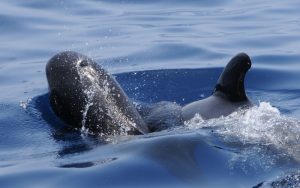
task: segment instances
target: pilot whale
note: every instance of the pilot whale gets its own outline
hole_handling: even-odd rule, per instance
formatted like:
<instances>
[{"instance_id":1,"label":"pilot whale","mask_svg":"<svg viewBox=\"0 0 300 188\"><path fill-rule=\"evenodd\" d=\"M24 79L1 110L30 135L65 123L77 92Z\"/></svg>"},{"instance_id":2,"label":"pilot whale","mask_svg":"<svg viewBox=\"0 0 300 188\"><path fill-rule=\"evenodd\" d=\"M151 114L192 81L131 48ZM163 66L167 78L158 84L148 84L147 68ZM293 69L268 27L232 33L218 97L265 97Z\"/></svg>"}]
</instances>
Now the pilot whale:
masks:
<instances>
[{"instance_id":1,"label":"pilot whale","mask_svg":"<svg viewBox=\"0 0 300 188\"><path fill-rule=\"evenodd\" d=\"M249 107L252 105L246 94L245 90L244 83L245 76L247 72L251 67L251 60L249 56L245 53L239 53L231 59L227 65L224 69L219 78L213 92L211 96L205 99L193 102L186 105L182 108L182 117L184 121L189 120L195 116L195 114L199 114L203 119L217 118L221 116L226 116L230 114L240 108Z\"/></svg>"},{"instance_id":2,"label":"pilot whale","mask_svg":"<svg viewBox=\"0 0 300 188\"><path fill-rule=\"evenodd\" d=\"M184 121L189 120L198 114L205 119L215 118L228 115L239 108L252 106L245 92L244 83L245 76L251 65L251 61L248 55L244 53L238 54L232 58L224 69L218 80L212 95L205 99L193 102L182 107L173 103L171 105L167 102L154 104L146 114L140 114L113 76L111 75L98 64L91 59L79 53L70 51L66 51L53 56L48 62L46 66L46 72L49 88L49 99L53 112L71 128L87 130L89 133L101 135L144 134L155 131L159 131L175 125L169 125L170 122L182 125Z\"/></svg>"},{"instance_id":3,"label":"pilot whale","mask_svg":"<svg viewBox=\"0 0 300 188\"><path fill-rule=\"evenodd\" d=\"M56 55L49 60L46 66L46 72L49 88L49 99L53 112L69 126L76 129L83 129L90 133L102 135L143 134L148 133L149 131L144 121L136 109L123 90L114 78L98 64L91 59L79 53L70 51L65 51Z\"/></svg>"}]
</instances>

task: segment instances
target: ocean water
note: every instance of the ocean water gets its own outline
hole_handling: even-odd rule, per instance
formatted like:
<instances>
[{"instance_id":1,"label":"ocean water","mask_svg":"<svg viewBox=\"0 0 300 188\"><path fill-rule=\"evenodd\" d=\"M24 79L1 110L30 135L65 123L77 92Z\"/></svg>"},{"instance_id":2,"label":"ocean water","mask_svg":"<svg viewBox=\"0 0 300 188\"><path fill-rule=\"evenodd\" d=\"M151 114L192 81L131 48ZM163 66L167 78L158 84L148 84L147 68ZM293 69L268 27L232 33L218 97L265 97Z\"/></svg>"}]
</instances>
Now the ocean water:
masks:
<instances>
[{"instance_id":1,"label":"ocean water","mask_svg":"<svg viewBox=\"0 0 300 188\"><path fill-rule=\"evenodd\" d=\"M69 1L61 0L45 1L31 0L21 1L0 1L0 183L0 187L152 187L257 187L300 187L300 43L300 2L293 0L279 1L237 0L229 1L203 0L199 1L191 0L184 1L176 0L79 0ZM180 126L159 132L136 136L115 136L105 140L98 136L85 134L79 131L64 131L62 122L52 114L47 96L48 88L45 73L45 65L54 54L65 50L72 50L88 55L114 75L130 98L140 103L151 104L161 101L170 101L183 105L209 96L223 68L232 56L240 52L247 52L252 60L252 68L247 74L245 84L248 96L255 105L251 109L238 111L226 117L204 120L199 115Z\"/></svg>"}]
</instances>

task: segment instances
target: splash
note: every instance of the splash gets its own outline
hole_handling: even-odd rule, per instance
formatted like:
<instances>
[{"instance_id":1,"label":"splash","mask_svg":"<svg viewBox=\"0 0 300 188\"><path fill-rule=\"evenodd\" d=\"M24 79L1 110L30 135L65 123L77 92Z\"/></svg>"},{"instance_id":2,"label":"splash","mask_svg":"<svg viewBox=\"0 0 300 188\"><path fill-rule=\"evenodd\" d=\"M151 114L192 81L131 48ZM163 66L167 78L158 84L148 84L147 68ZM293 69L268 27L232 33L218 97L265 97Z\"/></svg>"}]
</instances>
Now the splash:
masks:
<instances>
[{"instance_id":1,"label":"splash","mask_svg":"<svg viewBox=\"0 0 300 188\"><path fill-rule=\"evenodd\" d=\"M25 101L21 101L19 105L20 105L20 107L24 108L22 109L27 109L28 104L33 100L30 98L29 98Z\"/></svg>"},{"instance_id":2,"label":"splash","mask_svg":"<svg viewBox=\"0 0 300 188\"><path fill-rule=\"evenodd\" d=\"M300 121L296 119L287 117L280 114L279 110L266 102L260 102L258 106L255 106L249 109L236 111L228 116L209 120L202 119L200 115L196 113L195 117L190 120L185 122L185 125L190 129L211 128L218 134L222 136L227 143L234 143L243 146L249 145L263 147L272 147L279 151L283 155L291 157L300 162Z\"/></svg>"},{"instance_id":3,"label":"splash","mask_svg":"<svg viewBox=\"0 0 300 188\"><path fill-rule=\"evenodd\" d=\"M266 182L262 182L261 185L256 187L265 188L299 188L300 186L300 172L299 170L288 174L284 174L280 176L279 176L274 180L270 180Z\"/></svg>"},{"instance_id":4,"label":"splash","mask_svg":"<svg viewBox=\"0 0 300 188\"><path fill-rule=\"evenodd\" d=\"M113 124L119 125L119 131L114 131L109 135L126 135L132 128L130 127L136 127L136 125L130 118L126 116L118 106L115 98L110 95L115 89L114 87L110 87L109 78L107 74L105 79L100 83L100 79L96 70L89 66L81 67L80 64L82 60L79 59L76 67L79 73L79 77L80 81L86 83L91 83L89 84L83 84L87 87L83 90L86 95L86 105L82 113L83 114L82 123L82 127L81 131L84 133L88 133L89 131L86 125L87 114L89 109L93 104L93 100L96 96L95 95L97 91L100 91L103 96L103 106L107 107L104 109L98 109L103 112L105 111L108 116L112 118ZM100 133L100 136L107 136ZM102 126L100 125L94 125L97 126Z\"/></svg>"},{"instance_id":5,"label":"splash","mask_svg":"<svg viewBox=\"0 0 300 188\"><path fill-rule=\"evenodd\" d=\"M89 109L93 104L92 101L94 97L95 93L95 84L90 85L92 86L88 86L88 88L84 90L84 94L85 93L87 97L86 98L86 105L82 113L82 132L87 134L88 130L85 126L86 122L87 113ZM83 79L88 79L92 81L93 82L98 81L93 78L96 78L91 75L96 75L91 68L88 70L82 70L80 63L82 62L81 58L80 60L78 60L76 67L78 72L80 73L79 76L80 81L82 82L85 80ZM87 69L86 67L85 69Z\"/></svg>"}]
</instances>

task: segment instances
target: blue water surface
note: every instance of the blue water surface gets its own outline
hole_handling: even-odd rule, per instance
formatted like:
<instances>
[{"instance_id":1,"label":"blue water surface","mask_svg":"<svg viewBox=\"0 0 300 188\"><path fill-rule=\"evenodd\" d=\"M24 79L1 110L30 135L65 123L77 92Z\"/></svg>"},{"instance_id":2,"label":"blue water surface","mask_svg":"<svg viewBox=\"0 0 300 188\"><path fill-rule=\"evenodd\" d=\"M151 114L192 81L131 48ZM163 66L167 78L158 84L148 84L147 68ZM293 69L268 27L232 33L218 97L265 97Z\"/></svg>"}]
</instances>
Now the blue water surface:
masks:
<instances>
[{"instance_id":1,"label":"blue water surface","mask_svg":"<svg viewBox=\"0 0 300 188\"><path fill-rule=\"evenodd\" d=\"M181 187L300 187L300 43L300 2L295 0L278 1L218 0L151 0L76 0L70 1L58 0L46 1L30 0L22 1L0 1L0 167L0 187ZM51 111L47 95L48 91L45 73L45 66L50 57L63 50L73 50L87 55L114 74L129 97L138 103L151 104L161 101L170 101L183 105L209 96L223 68L232 56L240 52L247 52L252 58L252 67L245 80L247 94L255 105L251 110L237 112L227 117L223 117L207 121L197 117L181 126L160 132L137 136L115 136L107 140L95 135L90 135L77 131L66 131L63 124Z\"/></svg>"}]
</instances>

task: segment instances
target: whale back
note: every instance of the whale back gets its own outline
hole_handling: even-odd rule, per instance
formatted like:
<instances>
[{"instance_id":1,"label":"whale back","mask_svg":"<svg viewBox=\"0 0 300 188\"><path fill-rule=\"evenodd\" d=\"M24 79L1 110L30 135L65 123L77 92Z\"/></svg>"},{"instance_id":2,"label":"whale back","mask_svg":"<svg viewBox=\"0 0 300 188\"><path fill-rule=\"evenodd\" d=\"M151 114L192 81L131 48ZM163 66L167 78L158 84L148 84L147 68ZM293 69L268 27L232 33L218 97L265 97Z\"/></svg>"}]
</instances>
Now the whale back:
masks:
<instances>
[{"instance_id":1,"label":"whale back","mask_svg":"<svg viewBox=\"0 0 300 188\"><path fill-rule=\"evenodd\" d=\"M221 74L216 84L213 94L207 98L190 103L186 105L182 108L182 116L184 121L190 120L192 118L197 114L201 116L204 120L205 119L217 118L221 116L226 116L230 114L236 110L242 107L247 107L251 106L251 103L247 97L244 86L244 81L246 72L250 69L251 65L251 61L248 55L244 53L240 53L233 57L229 62Z\"/></svg>"},{"instance_id":2,"label":"whale back","mask_svg":"<svg viewBox=\"0 0 300 188\"><path fill-rule=\"evenodd\" d=\"M75 52L68 51L57 54L49 60L46 66L46 73L49 86L50 98L50 104L55 114L58 116L70 126L74 128L87 130L88 132L103 135L128 134L148 133L148 130L143 120L127 96L112 75L107 72L90 58Z\"/></svg>"}]
</instances>

